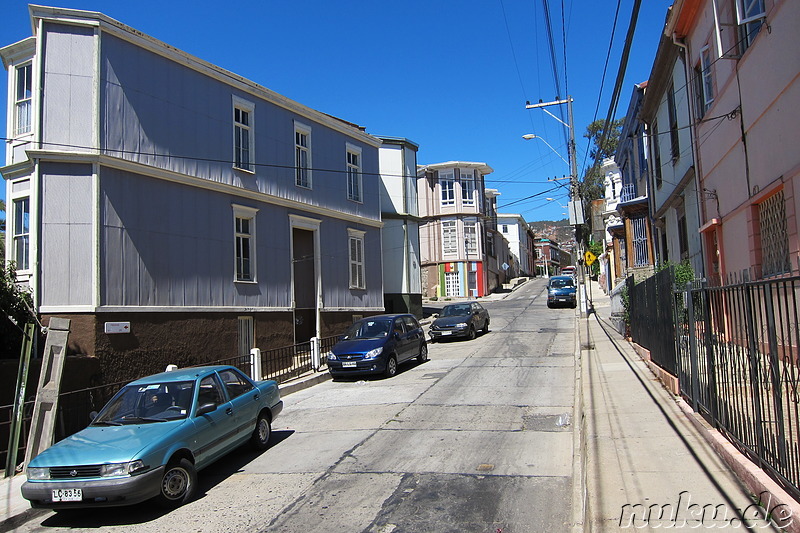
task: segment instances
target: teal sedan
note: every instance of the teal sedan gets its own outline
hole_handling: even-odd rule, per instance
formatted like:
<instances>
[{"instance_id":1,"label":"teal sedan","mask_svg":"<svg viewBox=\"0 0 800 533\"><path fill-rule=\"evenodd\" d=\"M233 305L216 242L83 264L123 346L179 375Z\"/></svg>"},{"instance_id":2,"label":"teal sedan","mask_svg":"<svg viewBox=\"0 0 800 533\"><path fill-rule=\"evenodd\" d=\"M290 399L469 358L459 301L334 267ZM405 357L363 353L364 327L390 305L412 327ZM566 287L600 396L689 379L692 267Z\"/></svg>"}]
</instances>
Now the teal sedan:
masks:
<instances>
[{"instance_id":1,"label":"teal sedan","mask_svg":"<svg viewBox=\"0 0 800 533\"><path fill-rule=\"evenodd\" d=\"M249 442L257 450L267 449L271 433L271 424L283 406L276 381L253 381L236 368L229 366L209 366L174 370L139 379L123 387L108 403L85 429L53 445L31 460L26 470L27 480L22 487L22 495L36 508L60 509L130 505L154 498L165 508L177 507L191 499L197 486L197 472L240 445Z\"/></svg>"}]
</instances>

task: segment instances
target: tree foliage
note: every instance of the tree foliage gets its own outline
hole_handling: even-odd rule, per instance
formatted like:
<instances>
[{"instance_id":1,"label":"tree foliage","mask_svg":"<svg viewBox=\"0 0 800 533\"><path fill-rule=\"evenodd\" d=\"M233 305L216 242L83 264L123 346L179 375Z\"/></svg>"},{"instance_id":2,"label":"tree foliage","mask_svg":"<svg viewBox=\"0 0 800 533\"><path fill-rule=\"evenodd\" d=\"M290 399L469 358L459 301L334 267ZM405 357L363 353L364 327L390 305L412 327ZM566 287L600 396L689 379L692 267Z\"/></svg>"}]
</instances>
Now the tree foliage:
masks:
<instances>
[{"instance_id":1,"label":"tree foliage","mask_svg":"<svg viewBox=\"0 0 800 533\"><path fill-rule=\"evenodd\" d=\"M605 119L595 120L587 126L584 137L592 141L592 145L589 151L589 155L594 163L587 168L582 180L578 184L580 196L583 202L585 224L581 232L585 242L591 234L591 201L605 197L604 175L601 166L603 159L615 156L618 147L621 131L625 117L612 121L606 140L602 139L606 126Z\"/></svg>"},{"instance_id":2,"label":"tree foliage","mask_svg":"<svg viewBox=\"0 0 800 533\"><path fill-rule=\"evenodd\" d=\"M23 335L24 325L33 319L29 310L32 306L32 299L30 293L22 289L16 282L16 265L10 261L0 272L0 358L15 358L19 356Z\"/></svg>"}]
</instances>

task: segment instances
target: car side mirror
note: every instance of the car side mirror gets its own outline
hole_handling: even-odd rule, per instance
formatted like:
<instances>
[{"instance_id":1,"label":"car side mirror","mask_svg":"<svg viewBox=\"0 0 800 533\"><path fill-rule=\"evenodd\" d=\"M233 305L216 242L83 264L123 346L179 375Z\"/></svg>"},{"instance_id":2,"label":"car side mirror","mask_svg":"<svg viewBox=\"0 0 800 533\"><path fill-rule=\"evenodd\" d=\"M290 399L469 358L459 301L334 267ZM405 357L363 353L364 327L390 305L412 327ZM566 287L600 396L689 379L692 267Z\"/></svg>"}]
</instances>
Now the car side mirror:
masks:
<instances>
[{"instance_id":1,"label":"car side mirror","mask_svg":"<svg viewBox=\"0 0 800 533\"><path fill-rule=\"evenodd\" d=\"M394 332L393 334L393 338L396 340L399 340L401 337L399 333L398 332Z\"/></svg>"},{"instance_id":2,"label":"car side mirror","mask_svg":"<svg viewBox=\"0 0 800 533\"><path fill-rule=\"evenodd\" d=\"M216 410L217 406L216 404L212 403L207 403L200 406L197 411L196 416L201 416L207 414Z\"/></svg>"}]
</instances>

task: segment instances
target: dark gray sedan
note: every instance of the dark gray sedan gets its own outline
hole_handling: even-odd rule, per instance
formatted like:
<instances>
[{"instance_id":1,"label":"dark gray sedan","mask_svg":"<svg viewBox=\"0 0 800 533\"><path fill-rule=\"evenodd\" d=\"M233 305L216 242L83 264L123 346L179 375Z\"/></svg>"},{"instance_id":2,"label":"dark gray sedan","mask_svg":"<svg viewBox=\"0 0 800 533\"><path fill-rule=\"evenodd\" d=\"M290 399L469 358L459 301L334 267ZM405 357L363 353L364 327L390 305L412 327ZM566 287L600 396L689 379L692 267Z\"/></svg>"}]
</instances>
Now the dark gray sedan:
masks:
<instances>
[{"instance_id":1,"label":"dark gray sedan","mask_svg":"<svg viewBox=\"0 0 800 533\"><path fill-rule=\"evenodd\" d=\"M435 319L430 327L429 332L432 341L454 337L465 337L471 340L475 338L478 330L486 334L489 330L490 318L487 310L479 302L464 302L446 305L438 315L434 315Z\"/></svg>"}]
</instances>

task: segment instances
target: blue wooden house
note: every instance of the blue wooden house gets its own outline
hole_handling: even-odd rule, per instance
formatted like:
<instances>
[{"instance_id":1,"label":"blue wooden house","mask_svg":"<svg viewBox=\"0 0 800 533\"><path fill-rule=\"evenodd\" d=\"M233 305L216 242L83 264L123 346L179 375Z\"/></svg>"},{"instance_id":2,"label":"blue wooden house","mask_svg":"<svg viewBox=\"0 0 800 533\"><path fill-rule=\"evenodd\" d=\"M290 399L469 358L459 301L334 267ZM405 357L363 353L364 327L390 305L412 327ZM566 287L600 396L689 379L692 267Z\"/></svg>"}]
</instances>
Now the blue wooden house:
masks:
<instances>
[{"instance_id":1,"label":"blue wooden house","mask_svg":"<svg viewBox=\"0 0 800 533\"><path fill-rule=\"evenodd\" d=\"M5 179L8 217L7 258L15 261L19 280L31 289L37 311L46 323L51 316L72 318L70 351L118 360L125 356L127 365L218 359L248 353L251 347L272 348L338 333L356 317L383 311L378 139L356 125L314 110L96 12L30 6L33 36L0 49L0 56L9 76L6 164L0 171Z\"/></svg>"}]
</instances>

